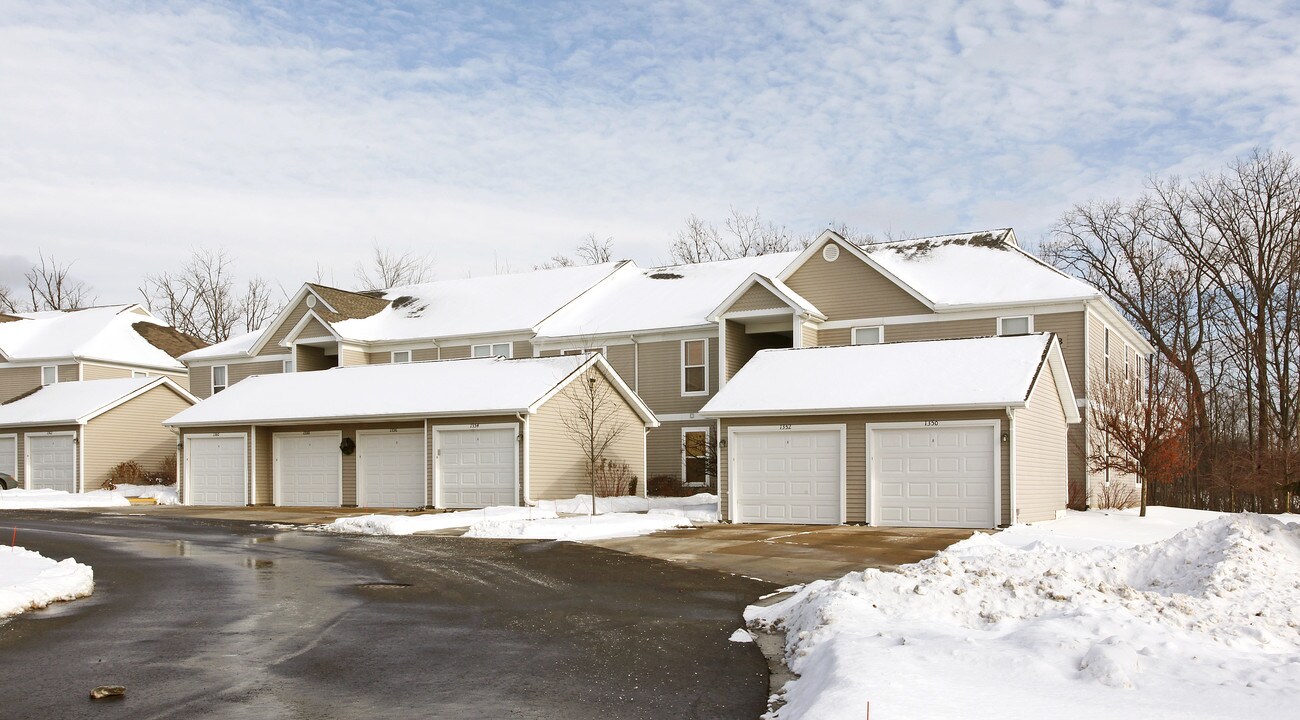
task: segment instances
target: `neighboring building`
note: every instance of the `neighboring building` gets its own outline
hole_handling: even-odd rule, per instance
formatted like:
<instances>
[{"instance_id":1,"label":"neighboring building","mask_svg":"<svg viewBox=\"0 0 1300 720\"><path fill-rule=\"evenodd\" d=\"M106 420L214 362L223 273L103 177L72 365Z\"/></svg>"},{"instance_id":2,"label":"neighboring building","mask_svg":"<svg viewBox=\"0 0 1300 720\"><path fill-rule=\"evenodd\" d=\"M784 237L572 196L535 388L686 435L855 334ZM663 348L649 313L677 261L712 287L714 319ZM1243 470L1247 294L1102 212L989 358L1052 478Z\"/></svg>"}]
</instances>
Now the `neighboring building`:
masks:
<instances>
[{"instance_id":1,"label":"neighboring building","mask_svg":"<svg viewBox=\"0 0 1300 720\"><path fill-rule=\"evenodd\" d=\"M61 382L41 387L0 406L0 472L8 473L27 489L52 489L79 493L99 489L117 464L133 460L148 472L158 470L168 458L176 458L177 442L175 433L162 425L163 421L199 401L166 376Z\"/></svg>"},{"instance_id":2,"label":"neighboring building","mask_svg":"<svg viewBox=\"0 0 1300 720\"><path fill-rule=\"evenodd\" d=\"M165 421L182 435L181 498L184 503L215 505L271 504L288 506L435 507L466 508L523 504L542 499L559 499L589 492L583 456L566 421L587 396L599 398L600 429L621 429L605 456L612 462L626 464L635 478L644 478L646 429L657 426L655 418L598 353L572 357L507 359L491 357L339 368L326 371L259 376L244 381ZM643 481L628 489L645 495Z\"/></svg>"}]
</instances>

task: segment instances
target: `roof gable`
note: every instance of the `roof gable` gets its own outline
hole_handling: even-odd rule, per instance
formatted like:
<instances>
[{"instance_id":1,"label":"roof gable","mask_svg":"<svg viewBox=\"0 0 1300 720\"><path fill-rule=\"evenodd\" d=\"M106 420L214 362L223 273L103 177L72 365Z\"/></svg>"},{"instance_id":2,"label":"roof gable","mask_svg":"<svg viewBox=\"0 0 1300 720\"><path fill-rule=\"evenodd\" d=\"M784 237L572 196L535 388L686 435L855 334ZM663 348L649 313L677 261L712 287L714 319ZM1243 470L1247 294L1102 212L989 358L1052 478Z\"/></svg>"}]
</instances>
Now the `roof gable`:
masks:
<instances>
[{"instance_id":1,"label":"roof gable","mask_svg":"<svg viewBox=\"0 0 1300 720\"><path fill-rule=\"evenodd\" d=\"M730 313L743 313L767 310L788 310L801 315L811 316L821 320L827 319L815 306L783 282L754 273L733 291L731 295L709 314L708 320L716 322L720 316Z\"/></svg>"},{"instance_id":2,"label":"roof gable","mask_svg":"<svg viewBox=\"0 0 1300 720\"><path fill-rule=\"evenodd\" d=\"M156 376L144 378L125 378L58 383L44 387L0 406L0 425L55 424L76 424L83 423L156 388L164 387L193 405L199 400L166 377Z\"/></svg>"},{"instance_id":3,"label":"roof gable","mask_svg":"<svg viewBox=\"0 0 1300 720\"><path fill-rule=\"evenodd\" d=\"M883 268L860 249L831 231L827 231L806 249L778 278L813 304L831 320L898 315L926 314L933 311L928 301L908 285ZM839 248L838 256L829 261L822 250L832 244Z\"/></svg>"}]
</instances>

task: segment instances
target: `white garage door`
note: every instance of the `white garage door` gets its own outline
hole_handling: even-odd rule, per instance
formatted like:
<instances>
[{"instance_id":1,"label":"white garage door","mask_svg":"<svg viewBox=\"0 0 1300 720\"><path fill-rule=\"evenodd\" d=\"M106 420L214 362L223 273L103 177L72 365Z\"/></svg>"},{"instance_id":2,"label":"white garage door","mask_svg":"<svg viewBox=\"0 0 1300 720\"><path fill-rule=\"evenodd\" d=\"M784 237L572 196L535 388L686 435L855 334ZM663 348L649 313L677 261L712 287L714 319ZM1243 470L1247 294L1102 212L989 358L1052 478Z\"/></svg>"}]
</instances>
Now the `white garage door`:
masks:
<instances>
[{"instance_id":1,"label":"white garage door","mask_svg":"<svg viewBox=\"0 0 1300 720\"><path fill-rule=\"evenodd\" d=\"M996 525L994 509L995 457L995 427L985 425L898 429L871 429L874 521L878 525L894 526L988 528Z\"/></svg>"},{"instance_id":2,"label":"white garage door","mask_svg":"<svg viewBox=\"0 0 1300 720\"><path fill-rule=\"evenodd\" d=\"M197 437L188 439L188 481L186 503L192 505L226 505L241 506L246 504L246 459L245 452L246 438L242 437Z\"/></svg>"},{"instance_id":3,"label":"white garage door","mask_svg":"<svg viewBox=\"0 0 1300 720\"><path fill-rule=\"evenodd\" d=\"M842 466L842 433L838 430L800 430L797 426L789 430L749 432L736 432L735 439L732 491L736 493L737 522L745 523L837 524L841 522Z\"/></svg>"},{"instance_id":4,"label":"white garage door","mask_svg":"<svg viewBox=\"0 0 1300 720\"><path fill-rule=\"evenodd\" d=\"M6 437L0 437L0 472L16 480L18 476L17 471L17 441L16 436L10 436Z\"/></svg>"},{"instance_id":5,"label":"white garage door","mask_svg":"<svg viewBox=\"0 0 1300 720\"><path fill-rule=\"evenodd\" d=\"M409 508L425 506L425 458L422 431L407 431L387 432L380 434L362 434L358 436L359 454L358 481L359 505L371 507L392 507Z\"/></svg>"},{"instance_id":6,"label":"white garage door","mask_svg":"<svg viewBox=\"0 0 1300 720\"><path fill-rule=\"evenodd\" d=\"M438 480L442 507L453 508L470 508L518 504L516 484L517 463L516 456L516 428L511 427L495 429L438 430L439 468Z\"/></svg>"},{"instance_id":7,"label":"white garage door","mask_svg":"<svg viewBox=\"0 0 1300 720\"><path fill-rule=\"evenodd\" d=\"M276 479L278 491L278 504L284 506L313 506L334 507L341 506L341 453L340 449L341 433L314 433L310 435L276 435Z\"/></svg>"},{"instance_id":8,"label":"white garage door","mask_svg":"<svg viewBox=\"0 0 1300 720\"><path fill-rule=\"evenodd\" d=\"M76 492L75 455L74 437L70 435L36 436L30 434L26 437L30 476L27 486L33 489L50 489Z\"/></svg>"}]
</instances>

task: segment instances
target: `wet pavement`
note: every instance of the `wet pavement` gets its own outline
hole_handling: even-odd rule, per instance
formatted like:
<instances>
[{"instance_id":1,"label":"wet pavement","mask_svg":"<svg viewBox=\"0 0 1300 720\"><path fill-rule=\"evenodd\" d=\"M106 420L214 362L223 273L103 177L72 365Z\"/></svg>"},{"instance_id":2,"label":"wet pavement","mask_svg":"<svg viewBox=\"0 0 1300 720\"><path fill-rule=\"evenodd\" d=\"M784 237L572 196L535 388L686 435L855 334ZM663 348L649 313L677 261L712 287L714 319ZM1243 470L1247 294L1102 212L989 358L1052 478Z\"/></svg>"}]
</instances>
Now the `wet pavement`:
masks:
<instances>
[{"instance_id":1,"label":"wet pavement","mask_svg":"<svg viewBox=\"0 0 1300 720\"><path fill-rule=\"evenodd\" d=\"M764 658L753 644L728 642L745 606L774 585L593 547L565 543L494 541L441 537L339 537L232 522L133 515L10 511L0 516L0 528L17 527L19 544L58 559L70 556L95 568L96 588L93 596L0 622L0 718L756 718L765 708L768 675ZM125 684L125 699L90 701L93 686Z\"/></svg>"}]
</instances>

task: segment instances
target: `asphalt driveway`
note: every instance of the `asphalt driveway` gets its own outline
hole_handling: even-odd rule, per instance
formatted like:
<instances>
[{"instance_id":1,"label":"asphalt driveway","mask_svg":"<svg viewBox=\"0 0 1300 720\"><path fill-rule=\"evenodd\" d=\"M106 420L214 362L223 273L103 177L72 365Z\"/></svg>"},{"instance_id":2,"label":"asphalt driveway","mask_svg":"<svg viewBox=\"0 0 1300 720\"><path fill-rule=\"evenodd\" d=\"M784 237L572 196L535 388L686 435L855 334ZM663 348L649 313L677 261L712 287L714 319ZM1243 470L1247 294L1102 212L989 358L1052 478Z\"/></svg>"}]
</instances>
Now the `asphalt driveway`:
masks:
<instances>
[{"instance_id":1,"label":"asphalt driveway","mask_svg":"<svg viewBox=\"0 0 1300 720\"><path fill-rule=\"evenodd\" d=\"M56 558L72 556L95 567L96 591L92 597L0 622L0 670L4 677L4 717L117 718L755 718L765 710L767 665L755 645L728 642L746 604L775 587L771 584L590 546L548 542L473 541L443 537L337 537L211 520L69 512L5 512L0 527L17 527L19 544ZM91 702L87 691L102 683L128 686L125 700Z\"/></svg>"}]
</instances>

